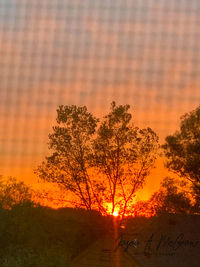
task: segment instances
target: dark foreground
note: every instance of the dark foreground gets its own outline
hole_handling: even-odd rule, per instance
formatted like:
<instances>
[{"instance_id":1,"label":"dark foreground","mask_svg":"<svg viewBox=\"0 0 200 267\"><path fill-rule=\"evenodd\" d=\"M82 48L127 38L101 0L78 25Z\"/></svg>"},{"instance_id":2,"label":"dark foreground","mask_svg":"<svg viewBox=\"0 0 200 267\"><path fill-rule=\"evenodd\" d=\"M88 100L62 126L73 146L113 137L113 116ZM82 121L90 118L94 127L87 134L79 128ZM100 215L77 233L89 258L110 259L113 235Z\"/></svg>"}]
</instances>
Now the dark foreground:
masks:
<instances>
[{"instance_id":1,"label":"dark foreground","mask_svg":"<svg viewBox=\"0 0 200 267\"><path fill-rule=\"evenodd\" d=\"M129 266L148 266L156 267L169 266L196 267L200 266L200 216L177 215L167 214L148 219L144 218L129 218L120 226L119 220L108 217L102 217L98 212L89 212L79 209L73 209L67 208L55 210L43 207L34 207L28 203L21 206L17 206L10 210L0 209L0 266L5 267L66 267L87 266L91 266L91 261L94 266L130 267ZM97 265L101 263L104 262L104 265Z\"/></svg>"}]
</instances>

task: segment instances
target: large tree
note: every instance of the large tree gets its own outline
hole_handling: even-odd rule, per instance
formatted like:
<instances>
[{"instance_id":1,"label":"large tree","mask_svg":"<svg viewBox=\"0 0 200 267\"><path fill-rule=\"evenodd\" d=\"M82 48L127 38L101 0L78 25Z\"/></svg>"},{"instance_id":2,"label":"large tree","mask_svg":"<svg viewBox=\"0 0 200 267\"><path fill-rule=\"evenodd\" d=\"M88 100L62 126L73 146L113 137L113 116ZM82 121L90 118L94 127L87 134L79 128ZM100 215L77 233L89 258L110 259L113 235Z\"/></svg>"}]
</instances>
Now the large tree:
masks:
<instances>
[{"instance_id":1,"label":"large tree","mask_svg":"<svg viewBox=\"0 0 200 267\"><path fill-rule=\"evenodd\" d=\"M88 172L91 152L91 142L93 135L94 135L98 120L92 114L88 112L86 107L78 107L74 105L70 106L65 106L61 105L57 110L57 125L53 127L53 133L49 135L49 147L53 153L49 156L46 159L38 168L35 172L44 180L50 182L55 183L73 193L73 200L75 205L77 204L89 210L91 210L98 199L98 196L92 184L91 178Z\"/></svg>"},{"instance_id":2,"label":"large tree","mask_svg":"<svg viewBox=\"0 0 200 267\"><path fill-rule=\"evenodd\" d=\"M78 205L90 209L98 208L100 212L105 212L107 204L111 203L111 214L115 211L116 205L123 215L126 213L128 205L135 195L138 189L143 187L145 180L154 164L158 147L158 136L149 128L140 130L131 123L132 115L128 112L130 105L122 105L116 106L116 102L112 102L111 107L111 111L104 118L97 129L98 123L98 119L88 112L86 107L68 106L60 106L57 112L57 125L53 127L53 133L49 135L49 146L53 153L37 168L36 173L44 180L58 184L74 194L74 200L78 199Z\"/></svg>"},{"instance_id":3,"label":"large tree","mask_svg":"<svg viewBox=\"0 0 200 267\"><path fill-rule=\"evenodd\" d=\"M125 215L129 204L133 199L138 190L143 187L145 180L153 166L156 158L158 147L158 137L150 128L144 129L140 129L132 124L132 115L128 111L130 107L129 105L122 105L116 106L116 102L112 102L111 106L111 110L102 122L97 132L97 136L93 143L94 154L93 155L93 166L98 170L98 174L105 180L105 184L107 184L107 201L112 202L112 207L111 212L114 213L116 207L121 210L122 215Z\"/></svg>"},{"instance_id":4,"label":"large tree","mask_svg":"<svg viewBox=\"0 0 200 267\"><path fill-rule=\"evenodd\" d=\"M166 141L163 146L167 160L166 165L170 171L172 171L182 178L189 180L192 184L196 198L199 198L200 194L200 106L198 108L182 116L181 119L180 129L173 134L166 137Z\"/></svg>"}]
</instances>

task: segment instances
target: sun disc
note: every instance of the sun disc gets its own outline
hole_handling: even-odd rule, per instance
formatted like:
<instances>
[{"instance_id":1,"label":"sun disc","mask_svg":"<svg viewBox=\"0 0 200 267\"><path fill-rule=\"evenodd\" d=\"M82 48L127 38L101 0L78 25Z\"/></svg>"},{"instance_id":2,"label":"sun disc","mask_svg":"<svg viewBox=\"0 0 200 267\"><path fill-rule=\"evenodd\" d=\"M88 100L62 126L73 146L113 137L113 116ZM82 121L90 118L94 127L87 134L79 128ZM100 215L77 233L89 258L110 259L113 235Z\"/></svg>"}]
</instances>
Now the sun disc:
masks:
<instances>
[{"instance_id":1,"label":"sun disc","mask_svg":"<svg viewBox=\"0 0 200 267\"><path fill-rule=\"evenodd\" d=\"M113 216L118 217L116 216L120 216L119 215L117 211L114 211L113 214Z\"/></svg>"}]
</instances>

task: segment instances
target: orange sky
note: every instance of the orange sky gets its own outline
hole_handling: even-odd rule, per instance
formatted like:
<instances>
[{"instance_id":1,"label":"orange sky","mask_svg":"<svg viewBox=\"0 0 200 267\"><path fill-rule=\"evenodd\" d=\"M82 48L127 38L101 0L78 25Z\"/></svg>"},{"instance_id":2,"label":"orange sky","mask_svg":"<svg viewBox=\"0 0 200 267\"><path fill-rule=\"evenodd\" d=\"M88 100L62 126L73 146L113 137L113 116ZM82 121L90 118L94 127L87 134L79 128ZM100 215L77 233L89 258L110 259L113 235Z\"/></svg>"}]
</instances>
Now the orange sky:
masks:
<instances>
[{"instance_id":1,"label":"orange sky","mask_svg":"<svg viewBox=\"0 0 200 267\"><path fill-rule=\"evenodd\" d=\"M25 0L17 1L1 0L0 31L0 159L0 173L4 175L12 175L32 184L37 184L37 178L33 174L33 168L37 167L48 153L47 141L56 117L56 109L60 104L69 105L73 104L86 105L91 112L101 117L109 110L110 103L114 100L119 104L130 104L135 123L141 127L149 126L159 134L161 144L167 134L173 133L178 128L180 116L198 106L200 102L200 85L199 64L200 56L198 47L200 30L199 26L200 10L199 0L167 0L138 1L126 0L105 0L89 1L75 0L71 1L65 0L53 1ZM142 195L146 197L158 188L159 180L167 174L160 162L149 179Z\"/></svg>"}]
</instances>

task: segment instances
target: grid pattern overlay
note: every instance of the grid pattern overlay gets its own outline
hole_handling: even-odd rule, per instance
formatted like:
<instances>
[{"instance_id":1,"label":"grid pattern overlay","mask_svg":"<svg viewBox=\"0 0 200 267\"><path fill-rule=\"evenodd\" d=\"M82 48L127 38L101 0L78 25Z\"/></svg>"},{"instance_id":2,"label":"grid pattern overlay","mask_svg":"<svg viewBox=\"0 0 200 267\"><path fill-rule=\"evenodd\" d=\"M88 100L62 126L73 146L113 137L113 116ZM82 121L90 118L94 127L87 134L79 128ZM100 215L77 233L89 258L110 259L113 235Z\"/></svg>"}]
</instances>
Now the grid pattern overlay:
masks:
<instances>
[{"instance_id":1,"label":"grid pattern overlay","mask_svg":"<svg viewBox=\"0 0 200 267\"><path fill-rule=\"evenodd\" d=\"M135 122L140 126L150 126L156 131L162 141L167 134L171 133L177 129L180 115L193 109L199 105L200 101L200 66L199 62L200 58L199 44L200 38L200 0L72 0L0 0L0 170L2 174L26 177L31 177L33 167L40 163L48 151L47 141L56 117L56 108L61 104L68 105L72 104L86 105L91 112L98 116L103 116L113 100L120 104L130 104L134 115Z\"/></svg>"}]
</instances>

